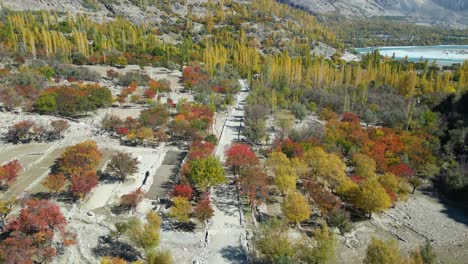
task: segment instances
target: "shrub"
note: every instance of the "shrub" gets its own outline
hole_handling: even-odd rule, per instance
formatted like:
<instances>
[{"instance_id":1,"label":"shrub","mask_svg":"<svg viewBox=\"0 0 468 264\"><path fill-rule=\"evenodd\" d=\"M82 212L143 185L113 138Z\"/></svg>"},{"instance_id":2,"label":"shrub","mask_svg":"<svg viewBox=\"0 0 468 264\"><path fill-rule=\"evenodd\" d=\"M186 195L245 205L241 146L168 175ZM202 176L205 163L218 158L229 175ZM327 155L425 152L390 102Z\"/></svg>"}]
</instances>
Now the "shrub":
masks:
<instances>
[{"instance_id":1,"label":"shrub","mask_svg":"<svg viewBox=\"0 0 468 264\"><path fill-rule=\"evenodd\" d=\"M144 192L140 189L138 189L128 194L121 196L121 203L122 205L131 209L133 209L141 202L144 197Z\"/></svg>"},{"instance_id":2,"label":"shrub","mask_svg":"<svg viewBox=\"0 0 468 264\"><path fill-rule=\"evenodd\" d=\"M118 84L122 86L128 86L133 82L135 82L139 84L139 85L143 85L147 83L150 79L150 78L148 75L139 73L137 72L128 72L124 75L122 75L118 77Z\"/></svg>"}]
</instances>

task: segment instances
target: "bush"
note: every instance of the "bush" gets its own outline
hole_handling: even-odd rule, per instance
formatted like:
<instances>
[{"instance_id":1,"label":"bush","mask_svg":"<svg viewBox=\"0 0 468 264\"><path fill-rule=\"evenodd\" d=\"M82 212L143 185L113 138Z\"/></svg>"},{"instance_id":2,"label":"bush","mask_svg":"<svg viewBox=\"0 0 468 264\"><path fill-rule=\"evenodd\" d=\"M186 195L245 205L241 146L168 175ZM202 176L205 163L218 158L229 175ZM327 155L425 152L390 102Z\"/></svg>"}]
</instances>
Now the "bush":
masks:
<instances>
[{"instance_id":1,"label":"bush","mask_svg":"<svg viewBox=\"0 0 468 264\"><path fill-rule=\"evenodd\" d=\"M122 75L118 77L118 84L122 86L128 86L134 81L138 83L139 85L143 85L147 84L150 79L150 78L148 75L139 73L137 72L128 72L124 75Z\"/></svg>"},{"instance_id":2,"label":"bush","mask_svg":"<svg viewBox=\"0 0 468 264\"><path fill-rule=\"evenodd\" d=\"M216 145L218 144L218 140L217 136L213 134L208 134L210 135L206 136L204 140L207 142L214 143L212 144Z\"/></svg>"},{"instance_id":3,"label":"bush","mask_svg":"<svg viewBox=\"0 0 468 264\"><path fill-rule=\"evenodd\" d=\"M61 77L66 79L71 78L73 78L77 80L82 80L96 82L100 79L100 75L98 73L91 70L89 68L72 66L73 65L68 65L58 64L54 68L57 75Z\"/></svg>"},{"instance_id":4,"label":"bush","mask_svg":"<svg viewBox=\"0 0 468 264\"><path fill-rule=\"evenodd\" d=\"M290 109L293 114L295 117L297 119L301 121L305 118L307 114L307 110L305 106L299 103L294 103L296 104L291 105Z\"/></svg>"},{"instance_id":5,"label":"bush","mask_svg":"<svg viewBox=\"0 0 468 264\"><path fill-rule=\"evenodd\" d=\"M350 220L350 217L349 212L345 211L342 209L338 209L331 211L328 215L327 222L330 227L335 227L339 230L341 235L343 235L351 231L352 229L352 224Z\"/></svg>"},{"instance_id":6,"label":"bush","mask_svg":"<svg viewBox=\"0 0 468 264\"><path fill-rule=\"evenodd\" d=\"M134 209L142 200L144 196L144 192L140 189L138 189L128 194L121 196L121 203L122 205L131 209Z\"/></svg>"},{"instance_id":7,"label":"bush","mask_svg":"<svg viewBox=\"0 0 468 264\"><path fill-rule=\"evenodd\" d=\"M323 120L330 121L328 120L336 119L338 118L338 114L331 109L332 108L326 107L322 109L319 114L320 119Z\"/></svg>"},{"instance_id":8,"label":"bush","mask_svg":"<svg viewBox=\"0 0 468 264\"><path fill-rule=\"evenodd\" d=\"M153 251L155 250L148 252L147 255L148 263L151 264L170 264L174 263L173 260L171 253L167 250L163 251L157 250L159 251Z\"/></svg>"}]
</instances>

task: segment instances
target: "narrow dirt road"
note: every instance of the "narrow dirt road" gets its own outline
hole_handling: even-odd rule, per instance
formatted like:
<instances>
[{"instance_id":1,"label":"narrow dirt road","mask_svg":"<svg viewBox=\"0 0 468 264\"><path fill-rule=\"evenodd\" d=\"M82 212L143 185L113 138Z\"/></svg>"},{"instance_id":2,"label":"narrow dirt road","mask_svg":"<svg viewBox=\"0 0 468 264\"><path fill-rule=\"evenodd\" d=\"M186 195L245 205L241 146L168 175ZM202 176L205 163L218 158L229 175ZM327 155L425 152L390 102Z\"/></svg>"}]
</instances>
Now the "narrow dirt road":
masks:
<instances>
[{"instance_id":1,"label":"narrow dirt road","mask_svg":"<svg viewBox=\"0 0 468 264\"><path fill-rule=\"evenodd\" d=\"M214 187L212 194L212 199L214 211L214 216L208 232L208 245L205 263L210 264L239 263L247 263L247 257L243 248L241 240L245 234L245 230L241 222L240 207L236 187L233 183L233 179L230 175L228 183ZM235 106L229 114L222 132L216 152L216 156L223 162L225 161L225 150L234 142L238 140L239 136L240 126L244 116L244 103L249 93L246 81L240 80L242 91L238 94Z\"/></svg>"}]
</instances>

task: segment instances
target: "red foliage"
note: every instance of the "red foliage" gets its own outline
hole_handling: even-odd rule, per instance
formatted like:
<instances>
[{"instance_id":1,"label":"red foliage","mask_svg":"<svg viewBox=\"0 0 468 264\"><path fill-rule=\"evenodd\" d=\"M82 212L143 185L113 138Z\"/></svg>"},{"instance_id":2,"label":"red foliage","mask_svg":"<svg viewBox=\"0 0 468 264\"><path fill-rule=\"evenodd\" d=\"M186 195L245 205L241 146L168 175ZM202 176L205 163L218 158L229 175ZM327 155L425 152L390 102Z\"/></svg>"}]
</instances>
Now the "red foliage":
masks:
<instances>
[{"instance_id":1,"label":"red foliage","mask_svg":"<svg viewBox=\"0 0 468 264\"><path fill-rule=\"evenodd\" d=\"M334 195L324 187L324 186L313 180L309 180L304 184L306 191L309 196L316 204L323 214L326 214L341 207L341 201Z\"/></svg>"},{"instance_id":2,"label":"red foliage","mask_svg":"<svg viewBox=\"0 0 468 264\"><path fill-rule=\"evenodd\" d=\"M131 94L134 93L137 89L138 83L136 81L132 81L127 89L129 90L127 91Z\"/></svg>"},{"instance_id":3,"label":"red foliage","mask_svg":"<svg viewBox=\"0 0 468 264\"><path fill-rule=\"evenodd\" d=\"M246 196L249 203L251 207L255 207L257 204L261 203L262 199L267 196L267 185L268 183L267 178L267 174L261 170L259 166L247 166L242 169L240 173L239 182L241 189L241 193Z\"/></svg>"},{"instance_id":4,"label":"red foliage","mask_svg":"<svg viewBox=\"0 0 468 264\"><path fill-rule=\"evenodd\" d=\"M395 205L398 199L397 195L396 194L390 187L386 186L382 186L385 190L389 197L390 197L392 205Z\"/></svg>"},{"instance_id":5,"label":"red foliage","mask_svg":"<svg viewBox=\"0 0 468 264\"><path fill-rule=\"evenodd\" d=\"M146 89L148 90L145 90L144 94L146 98L154 98L156 94L156 92L155 91L151 89Z\"/></svg>"},{"instance_id":6,"label":"red foliage","mask_svg":"<svg viewBox=\"0 0 468 264\"><path fill-rule=\"evenodd\" d=\"M115 131L118 135L123 136L128 134L129 133L129 129L125 127L119 127L115 129Z\"/></svg>"},{"instance_id":7,"label":"red foliage","mask_svg":"<svg viewBox=\"0 0 468 264\"><path fill-rule=\"evenodd\" d=\"M355 175L354 175L350 177L352 181L358 184L360 184L365 181L365 178L361 176Z\"/></svg>"},{"instance_id":8,"label":"red foliage","mask_svg":"<svg viewBox=\"0 0 468 264\"><path fill-rule=\"evenodd\" d=\"M196 158L200 158L201 159L206 158L212 155L216 145L210 142L194 141L191 146L189 150L188 156L188 160L192 160Z\"/></svg>"},{"instance_id":9,"label":"red foliage","mask_svg":"<svg viewBox=\"0 0 468 264\"><path fill-rule=\"evenodd\" d=\"M167 98L167 103L170 107L175 109L176 107L176 105L171 98Z\"/></svg>"},{"instance_id":10,"label":"red foliage","mask_svg":"<svg viewBox=\"0 0 468 264\"><path fill-rule=\"evenodd\" d=\"M199 84L204 83L208 80L208 75L202 71L201 67L197 65L193 65L195 66L189 66L184 68L183 73L183 81L189 88L195 86Z\"/></svg>"},{"instance_id":11,"label":"red foliage","mask_svg":"<svg viewBox=\"0 0 468 264\"><path fill-rule=\"evenodd\" d=\"M64 232L66 221L58 205L48 200L28 200L25 204L26 206L20 210L19 216L8 224L7 229L12 232L18 231L27 234L34 234L39 232L43 232L57 230Z\"/></svg>"},{"instance_id":12,"label":"red foliage","mask_svg":"<svg viewBox=\"0 0 468 264\"><path fill-rule=\"evenodd\" d=\"M36 254L37 248L34 246L31 238L22 236L21 234L17 234L7 238L0 243L0 249L2 256L3 260L7 263L33 264L33 258Z\"/></svg>"},{"instance_id":13,"label":"red foliage","mask_svg":"<svg viewBox=\"0 0 468 264\"><path fill-rule=\"evenodd\" d=\"M233 144L226 152L227 159L226 161L226 165L231 166L237 173L242 167L251 166L257 165L259 162L257 157L255 153L251 149L250 145L244 144L238 143L240 144Z\"/></svg>"},{"instance_id":14,"label":"red foliage","mask_svg":"<svg viewBox=\"0 0 468 264\"><path fill-rule=\"evenodd\" d=\"M295 157L302 157L304 150L302 144L297 142L293 142L291 139L286 137L282 141L280 140L275 140L274 144L275 146L275 151L280 152L282 152L290 158Z\"/></svg>"},{"instance_id":15,"label":"red foliage","mask_svg":"<svg viewBox=\"0 0 468 264\"><path fill-rule=\"evenodd\" d=\"M140 189L138 189L134 191L121 197L121 204L128 207L133 208L135 208L142 200L144 196L144 192Z\"/></svg>"},{"instance_id":16,"label":"red foliage","mask_svg":"<svg viewBox=\"0 0 468 264\"><path fill-rule=\"evenodd\" d=\"M220 93L226 93L228 89L225 87L218 85L211 87L211 89L213 92Z\"/></svg>"},{"instance_id":17,"label":"red foliage","mask_svg":"<svg viewBox=\"0 0 468 264\"><path fill-rule=\"evenodd\" d=\"M214 214L214 211L210 203L210 200L208 194L209 193L205 193L198 203L194 210L195 215L198 219L204 223L208 220L212 218Z\"/></svg>"},{"instance_id":18,"label":"red foliage","mask_svg":"<svg viewBox=\"0 0 468 264\"><path fill-rule=\"evenodd\" d=\"M18 160L15 159L5 164L0 167L0 187L3 187L10 184L15 181L22 169L21 165Z\"/></svg>"},{"instance_id":19,"label":"red foliage","mask_svg":"<svg viewBox=\"0 0 468 264\"><path fill-rule=\"evenodd\" d=\"M111 69L107 70L107 77L113 79L119 77L119 73L113 70L114 69Z\"/></svg>"},{"instance_id":20,"label":"red foliage","mask_svg":"<svg viewBox=\"0 0 468 264\"><path fill-rule=\"evenodd\" d=\"M132 129L136 129L140 127L140 125L137 119L134 118L129 116L130 117L126 117L126 119L124 121L124 127L131 130Z\"/></svg>"},{"instance_id":21,"label":"red foliage","mask_svg":"<svg viewBox=\"0 0 468 264\"><path fill-rule=\"evenodd\" d=\"M28 200L20 211L18 216L10 222L6 228L10 236L2 241L0 245L1 250L6 263L36 263L33 261L38 259L44 262L50 262L56 254L56 249L52 246L52 242L54 235L54 230L59 230L61 235L66 241L66 231L65 233L66 222L65 218L56 204L47 200ZM68 247L69 243L63 245ZM18 251L22 254L17 254Z\"/></svg>"},{"instance_id":22,"label":"red foliage","mask_svg":"<svg viewBox=\"0 0 468 264\"><path fill-rule=\"evenodd\" d=\"M403 177L409 178L415 175L415 172L410 168L408 164L404 163L401 163L391 166L388 167L387 171L392 173L398 176Z\"/></svg>"},{"instance_id":23,"label":"red foliage","mask_svg":"<svg viewBox=\"0 0 468 264\"><path fill-rule=\"evenodd\" d=\"M360 120L358 115L354 113L350 112L344 112L342 116L342 122L347 122L351 123L360 124Z\"/></svg>"},{"instance_id":24,"label":"red foliage","mask_svg":"<svg viewBox=\"0 0 468 264\"><path fill-rule=\"evenodd\" d=\"M97 184L98 182L98 177L94 171L89 171L82 174L74 175L72 176L71 181L70 192L76 196L81 198L91 191Z\"/></svg>"},{"instance_id":25,"label":"red foliage","mask_svg":"<svg viewBox=\"0 0 468 264\"><path fill-rule=\"evenodd\" d=\"M171 193L172 197L182 197L188 199L186 200L190 200L193 196L193 190L191 186L189 185L176 185Z\"/></svg>"}]
</instances>

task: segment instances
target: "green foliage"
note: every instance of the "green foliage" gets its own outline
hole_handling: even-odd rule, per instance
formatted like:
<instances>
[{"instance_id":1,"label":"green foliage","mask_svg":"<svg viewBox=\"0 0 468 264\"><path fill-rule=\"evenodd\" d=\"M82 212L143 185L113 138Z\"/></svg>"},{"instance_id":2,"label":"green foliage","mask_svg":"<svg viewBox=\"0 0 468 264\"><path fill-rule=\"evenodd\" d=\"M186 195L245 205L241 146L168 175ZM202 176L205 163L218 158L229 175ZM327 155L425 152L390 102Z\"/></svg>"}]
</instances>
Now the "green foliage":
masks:
<instances>
[{"instance_id":1,"label":"green foliage","mask_svg":"<svg viewBox=\"0 0 468 264\"><path fill-rule=\"evenodd\" d=\"M437 257L430 242L428 241L427 240L425 244L420 250L420 254L424 263L425 264L433 264L438 263Z\"/></svg>"},{"instance_id":2,"label":"green foliage","mask_svg":"<svg viewBox=\"0 0 468 264\"><path fill-rule=\"evenodd\" d=\"M305 118L307 114L307 110L305 106L299 103L296 103L291 105L290 109L292 113L295 117L297 119L301 121Z\"/></svg>"},{"instance_id":3,"label":"green foliage","mask_svg":"<svg viewBox=\"0 0 468 264\"><path fill-rule=\"evenodd\" d=\"M289 258L295 256L295 250L294 246L287 233L287 227L286 223L279 221L281 220L273 219L261 225L259 232L255 237L254 242L255 246L265 258L271 261L275 259L284 258Z\"/></svg>"},{"instance_id":4,"label":"green foliage","mask_svg":"<svg viewBox=\"0 0 468 264\"><path fill-rule=\"evenodd\" d=\"M147 263L150 264L172 264L174 263L171 252L168 250L163 250L165 251L159 250L152 250L147 252L146 251Z\"/></svg>"},{"instance_id":5,"label":"green foliage","mask_svg":"<svg viewBox=\"0 0 468 264\"><path fill-rule=\"evenodd\" d=\"M366 252L366 256L364 260L364 264L388 264L403 263L403 260L400 254L397 242L394 240L384 241L377 239L373 237L368 247Z\"/></svg>"},{"instance_id":6,"label":"green foliage","mask_svg":"<svg viewBox=\"0 0 468 264\"><path fill-rule=\"evenodd\" d=\"M213 134L210 134L203 139L207 142L208 142L212 143L216 145L218 144L218 140L217 136Z\"/></svg>"},{"instance_id":7,"label":"green foliage","mask_svg":"<svg viewBox=\"0 0 468 264\"><path fill-rule=\"evenodd\" d=\"M431 26L417 25L412 23L379 17L370 19L355 19L343 21L345 18L332 17L328 17L325 22L333 29L337 30L337 34L339 38L352 47L387 46L405 46L409 45L413 46L437 45L448 44L452 45L457 44L467 44L464 38L468 33L467 29L460 30L435 26ZM381 32L385 32L386 37L382 37Z\"/></svg>"},{"instance_id":8,"label":"green foliage","mask_svg":"<svg viewBox=\"0 0 468 264\"><path fill-rule=\"evenodd\" d=\"M334 259L335 253L336 240L334 236L333 232L331 232L326 224L323 224L323 227L315 231L313 242L308 239L304 239L298 246L298 258L306 263L326 263Z\"/></svg>"},{"instance_id":9,"label":"green foliage","mask_svg":"<svg viewBox=\"0 0 468 264\"><path fill-rule=\"evenodd\" d=\"M159 227L154 225L150 223L144 224L137 218L132 218L128 223L128 227L127 234L131 241L140 247L146 250L149 250L158 246L160 241Z\"/></svg>"},{"instance_id":10,"label":"green foliage","mask_svg":"<svg viewBox=\"0 0 468 264\"><path fill-rule=\"evenodd\" d=\"M224 169L221 164L219 160L213 156L203 159L195 159L190 161L189 166L190 170L189 175L189 179L198 187L202 189L206 189L211 186L223 183L227 181Z\"/></svg>"},{"instance_id":11,"label":"green foliage","mask_svg":"<svg viewBox=\"0 0 468 264\"><path fill-rule=\"evenodd\" d=\"M57 101L56 103L57 94L55 93L43 93L34 103L34 107L39 113L44 114L52 114L56 112L57 110Z\"/></svg>"},{"instance_id":12,"label":"green foliage","mask_svg":"<svg viewBox=\"0 0 468 264\"><path fill-rule=\"evenodd\" d=\"M335 227L339 230L341 235L343 235L351 231L352 229L352 224L350 220L350 216L348 212L347 212L343 209L337 209L332 211L328 214L327 221L328 225L331 227Z\"/></svg>"}]
</instances>

